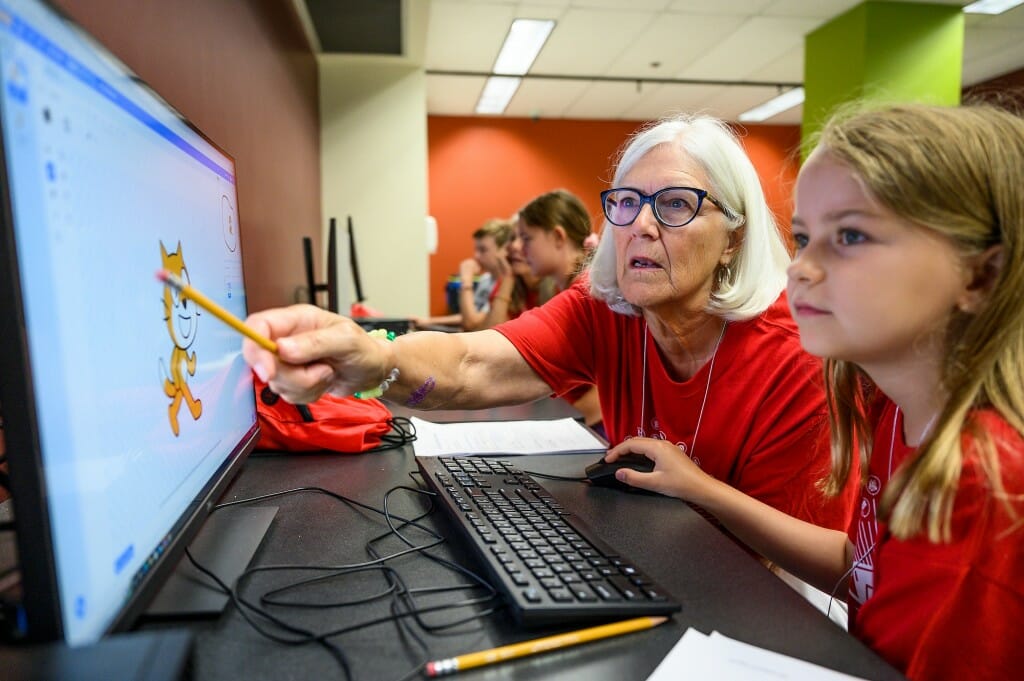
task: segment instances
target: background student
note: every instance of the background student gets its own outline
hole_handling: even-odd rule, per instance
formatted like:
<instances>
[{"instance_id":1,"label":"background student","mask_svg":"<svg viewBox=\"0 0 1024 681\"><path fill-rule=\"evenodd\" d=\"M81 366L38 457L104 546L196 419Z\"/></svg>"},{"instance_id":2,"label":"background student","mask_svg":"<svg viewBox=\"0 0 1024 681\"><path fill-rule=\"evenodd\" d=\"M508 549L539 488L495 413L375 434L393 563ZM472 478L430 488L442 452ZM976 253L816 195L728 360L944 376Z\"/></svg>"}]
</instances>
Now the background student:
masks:
<instances>
[{"instance_id":1,"label":"background student","mask_svg":"<svg viewBox=\"0 0 1024 681\"><path fill-rule=\"evenodd\" d=\"M825 488L838 492L862 459L865 471L859 512L848 533L820 528L789 517L706 475L676 448L648 439L631 439L610 451L609 460L628 452L643 453L657 463L653 473L619 472L620 481L696 502L759 552L827 592L847 594L852 632L912 679L1005 679L1018 677L1024 667L1024 388L1024 309L1019 298L1024 285L1024 120L986 105L947 109L907 105L840 118L829 124L798 178L793 230L799 253L789 269L788 296L805 348L825 358L833 443L833 467Z\"/></svg>"},{"instance_id":2,"label":"background student","mask_svg":"<svg viewBox=\"0 0 1024 681\"><path fill-rule=\"evenodd\" d=\"M456 325L466 332L483 328L490 308L492 293L502 267L501 263L506 257L507 246L514 235L515 225L511 220L495 218L485 223L473 233L474 255L460 262L459 313L447 315L412 319L417 326L438 325Z\"/></svg>"},{"instance_id":3,"label":"background student","mask_svg":"<svg viewBox=\"0 0 1024 681\"><path fill-rule=\"evenodd\" d=\"M587 254L586 241L591 235L591 220L586 208L580 199L564 189L558 189L534 198L519 211L516 227L518 237L521 241L523 256L534 274L541 277L551 277L554 281L557 293L567 289L582 270Z\"/></svg>"},{"instance_id":4,"label":"background student","mask_svg":"<svg viewBox=\"0 0 1024 681\"><path fill-rule=\"evenodd\" d=\"M509 218L513 228L512 236L506 246L503 258L499 259L495 284L491 293L491 307L480 329L486 329L516 318L526 311L544 303L555 294L553 279L535 275L523 253L523 242L517 229L518 215Z\"/></svg>"},{"instance_id":5,"label":"background student","mask_svg":"<svg viewBox=\"0 0 1024 681\"><path fill-rule=\"evenodd\" d=\"M590 216L581 200L567 190L557 189L532 199L518 213L516 232L524 258L535 277L548 278L552 281L556 293L567 289L581 272L587 257L586 240L592 236ZM575 387L563 396L583 415L586 424L604 437L599 396L596 387L588 385Z\"/></svg>"}]
</instances>

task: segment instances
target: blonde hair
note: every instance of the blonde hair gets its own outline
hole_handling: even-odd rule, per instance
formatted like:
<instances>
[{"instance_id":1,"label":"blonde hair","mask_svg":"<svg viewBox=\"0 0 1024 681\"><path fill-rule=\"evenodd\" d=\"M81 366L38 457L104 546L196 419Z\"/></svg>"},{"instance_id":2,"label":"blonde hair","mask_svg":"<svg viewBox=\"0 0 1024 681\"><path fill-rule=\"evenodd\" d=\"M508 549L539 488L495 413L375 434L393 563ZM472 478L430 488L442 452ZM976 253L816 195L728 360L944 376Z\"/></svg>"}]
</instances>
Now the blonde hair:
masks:
<instances>
[{"instance_id":1,"label":"blonde hair","mask_svg":"<svg viewBox=\"0 0 1024 681\"><path fill-rule=\"evenodd\" d=\"M500 218L492 218L486 222L479 228L473 232L472 237L475 239L481 239L489 236L493 238L498 248L503 247L511 240L514 234L514 223L512 220Z\"/></svg>"},{"instance_id":2,"label":"blonde hair","mask_svg":"<svg viewBox=\"0 0 1024 681\"><path fill-rule=\"evenodd\" d=\"M1024 434L1024 387L1020 370L1024 363L1024 308L1018 300L1024 283L1024 119L988 104L948 108L920 105L900 105L877 110L845 111L833 118L821 132L817 149L849 167L870 194L899 217L948 238L965 259L1000 245L1002 262L983 306L971 313L955 311L946 333L941 385L947 398L935 426L914 457L897 471L882 498L881 513L895 536L904 540L925 530L930 541L949 541L952 510L964 459L960 435L966 431L977 438L981 465L996 497L1003 500L1010 515L1015 515L1000 482L996 442L973 423L972 410L993 408L1016 430ZM850 474L852 457L858 455L864 472L873 442L868 416L875 388L865 373L852 362L826 360L826 390L833 438L833 469L826 483L827 492L838 492Z\"/></svg>"},{"instance_id":3,"label":"blonde hair","mask_svg":"<svg viewBox=\"0 0 1024 681\"><path fill-rule=\"evenodd\" d=\"M706 115L679 115L655 122L638 132L628 140L618 159L612 186L620 186L622 179L643 156L660 145L673 145L702 167L708 178L709 187L704 187L723 207L728 231L743 229L739 250L731 265L720 273L721 279L709 302L708 311L725 319L740 320L756 317L771 305L785 288L786 272L790 257L765 198L757 172L733 131L722 121ZM616 260L612 232L617 229L605 220L600 241L593 255L589 270L592 295L608 304L613 311L636 316L641 310L625 300L618 286Z\"/></svg>"}]
</instances>

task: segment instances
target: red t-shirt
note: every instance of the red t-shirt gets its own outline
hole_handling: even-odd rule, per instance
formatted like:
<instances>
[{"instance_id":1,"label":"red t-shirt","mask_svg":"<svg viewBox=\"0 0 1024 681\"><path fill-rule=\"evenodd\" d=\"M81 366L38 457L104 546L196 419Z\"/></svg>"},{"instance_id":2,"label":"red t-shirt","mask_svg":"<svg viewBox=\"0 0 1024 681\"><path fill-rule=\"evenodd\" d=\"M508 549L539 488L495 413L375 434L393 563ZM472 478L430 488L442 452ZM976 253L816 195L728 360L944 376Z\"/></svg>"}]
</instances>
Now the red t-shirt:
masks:
<instances>
[{"instance_id":1,"label":"red t-shirt","mask_svg":"<svg viewBox=\"0 0 1024 681\"><path fill-rule=\"evenodd\" d=\"M803 351L783 296L756 319L729 323L719 345L709 383L710 360L688 381L673 380L643 319L616 313L587 293L584 279L544 305L495 328L508 338L542 379L561 395L579 384L596 384L599 393L604 426L612 445L637 434L669 440L688 453L708 473L786 513L830 528L845 530L851 517L857 489L852 483L847 494L827 500L815 485L829 470L829 439L820 362ZM644 350L647 335L646 377Z\"/></svg>"},{"instance_id":2,"label":"red t-shirt","mask_svg":"<svg viewBox=\"0 0 1024 681\"><path fill-rule=\"evenodd\" d=\"M877 422L868 480L862 496L859 517L851 525L850 536L855 548L855 566L850 583L850 631L911 679L1016 679L1024 668L1024 527L1016 527L983 473L973 438L966 433L961 440L966 455L953 508L950 543L931 543L924 534L909 540L896 540L874 514L890 476L915 450L904 443L902 415L897 415L894 404L887 401ZM1006 494L1018 496L1014 507L1019 519L1024 518L1024 440L996 412L975 412L973 425L993 434L999 446L1000 475Z\"/></svg>"},{"instance_id":3,"label":"red t-shirt","mask_svg":"<svg viewBox=\"0 0 1024 681\"><path fill-rule=\"evenodd\" d=\"M525 295L522 304L522 308L517 306L514 310L510 303L507 311L510 320L518 318L524 310L532 309L540 304L540 292L539 288L525 288ZM494 300L497 296L502 281L501 277L494 280L493 287L489 295L489 302L493 305Z\"/></svg>"}]
</instances>

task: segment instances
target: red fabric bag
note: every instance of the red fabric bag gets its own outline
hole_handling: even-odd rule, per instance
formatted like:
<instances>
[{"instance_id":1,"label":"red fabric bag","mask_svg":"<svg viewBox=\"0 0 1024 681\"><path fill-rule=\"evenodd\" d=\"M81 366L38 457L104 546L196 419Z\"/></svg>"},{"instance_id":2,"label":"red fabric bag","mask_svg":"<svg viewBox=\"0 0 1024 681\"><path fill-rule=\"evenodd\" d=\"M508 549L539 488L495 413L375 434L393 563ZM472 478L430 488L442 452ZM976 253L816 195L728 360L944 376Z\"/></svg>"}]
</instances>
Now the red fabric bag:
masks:
<instances>
[{"instance_id":1,"label":"red fabric bag","mask_svg":"<svg viewBox=\"0 0 1024 681\"><path fill-rule=\"evenodd\" d=\"M406 430L407 426L396 422L387 406L378 399L358 399L354 397L338 397L327 394L307 405L295 405L283 400L254 374L258 419L261 431L257 449L296 451L330 450L335 452L354 453L399 446L411 440L412 435ZM399 432L397 438L389 436L393 428Z\"/></svg>"}]
</instances>

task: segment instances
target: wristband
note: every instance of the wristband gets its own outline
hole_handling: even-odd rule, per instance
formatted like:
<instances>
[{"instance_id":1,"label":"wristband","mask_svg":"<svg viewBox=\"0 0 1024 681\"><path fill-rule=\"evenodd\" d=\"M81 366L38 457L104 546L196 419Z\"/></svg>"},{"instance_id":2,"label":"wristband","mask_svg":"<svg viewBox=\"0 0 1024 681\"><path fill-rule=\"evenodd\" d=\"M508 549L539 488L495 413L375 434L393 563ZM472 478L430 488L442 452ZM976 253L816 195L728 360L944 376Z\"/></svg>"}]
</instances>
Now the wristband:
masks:
<instances>
[{"instance_id":1,"label":"wristband","mask_svg":"<svg viewBox=\"0 0 1024 681\"><path fill-rule=\"evenodd\" d=\"M400 369L396 366L391 370L378 387L368 390L355 392L354 397L361 399L368 399L380 397L383 393L387 391L400 375ZM395 337L395 332L382 329L375 329L367 333L372 337L383 338L389 341L393 341Z\"/></svg>"}]
</instances>

